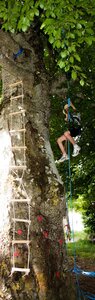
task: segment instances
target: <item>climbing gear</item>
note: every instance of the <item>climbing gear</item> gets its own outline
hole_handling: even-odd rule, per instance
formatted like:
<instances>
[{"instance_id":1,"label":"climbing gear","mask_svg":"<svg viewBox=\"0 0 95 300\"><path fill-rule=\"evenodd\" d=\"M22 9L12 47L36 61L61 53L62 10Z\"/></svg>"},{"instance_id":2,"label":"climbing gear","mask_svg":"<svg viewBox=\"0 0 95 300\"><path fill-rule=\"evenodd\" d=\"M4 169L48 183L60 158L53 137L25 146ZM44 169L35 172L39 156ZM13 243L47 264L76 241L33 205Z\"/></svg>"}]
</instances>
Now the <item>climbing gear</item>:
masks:
<instances>
[{"instance_id":1,"label":"climbing gear","mask_svg":"<svg viewBox=\"0 0 95 300\"><path fill-rule=\"evenodd\" d=\"M74 157L78 155L80 151L81 148L76 144L75 143L73 152L72 156Z\"/></svg>"},{"instance_id":2,"label":"climbing gear","mask_svg":"<svg viewBox=\"0 0 95 300\"><path fill-rule=\"evenodd\" d=\"M77 114L69 112L69 122L72 122L73 126L80 126L81 124L80 114L79 113Z\"/></svg>"},{"instance_id":3,"label":"climbing gear","mask_svg":"<svg viewBox=\"0 0 95 300\"><path fill-rule=\"evenodd\" d=\"M13 57L14 61L18 58L17 57L23 53L24 49L21 47L18 51L17 53L13 53Z\"/></svg>"},{"instance_id":4,"label":"climbing gear","mask_svg":"<svg viewBox=\"0 0 95 300\"><path fill-rule=\"evenodd\" d=\"M57 164L64 162L64 161L69 159L68 155L64 155L64 153L60 159L55 161Z\"/></svg>"},{"instance_id":5,"label":"climbing gear","mask_svg":"<svg viewBox=\"0 0 95 300\"><path fill-rule=\"evenodd\" d=\"M71 117L74 123L79 124L77 125L81 125L81 118L80 113L76 113L75 115L75 113L71 113Z\"/></svg>"}]
</instances>

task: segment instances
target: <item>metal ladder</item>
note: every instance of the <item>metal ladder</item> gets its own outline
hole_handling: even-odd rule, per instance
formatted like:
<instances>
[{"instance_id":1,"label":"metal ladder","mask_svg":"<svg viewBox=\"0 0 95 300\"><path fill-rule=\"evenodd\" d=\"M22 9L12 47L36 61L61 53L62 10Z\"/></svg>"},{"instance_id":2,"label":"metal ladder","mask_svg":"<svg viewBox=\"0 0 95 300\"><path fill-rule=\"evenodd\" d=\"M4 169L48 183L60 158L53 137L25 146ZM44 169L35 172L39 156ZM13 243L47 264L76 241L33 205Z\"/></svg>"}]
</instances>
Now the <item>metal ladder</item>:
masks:
<instances>
[{"instance_id":1,"label":"metal ladder","mask_svg":"<svg viewBox=\"0 0 95 300\"><path fill-rule=\"evenodd\" d=\"M19 272L23 272L27 275L30 271L29 265L30 259L30 223L31 225L30 216L30 200L24 186L23 182L23 178L26 168L26 155L25 136L25 131L26 133L25 124L25 112L23 102L24 95L23 92L23 83L22 81L18 81L9 85L10 89L10 100L11 110L9 114L9 123L11 139L12 148L13 156L12 163L10 167L11 174L13 174L13 188L14 192L12 201L13 215L12 221L13 223L13 228L12 249L12 268L11 273L12 275L15 271ZM15 262L15 259L16 247L18 250L19 244L22 248L24 244L25 252L27 246L27 257L26 266L21 267L17 265L16 266L17 262ZM16 205L18 208L18 213L20 209L18 206L22 205L21 206L21 210L25 204L27 207L26 212L27 210L27 218L23 218L16 216ZM19 228L25 224L27 228L26 238L20 239L17 232L17 228ZM22 194L22 195L15 191L14 188L15 184L18 192L19 188ZM19 231L22 232L22 230Z\"/></svg>"}]
</instances>

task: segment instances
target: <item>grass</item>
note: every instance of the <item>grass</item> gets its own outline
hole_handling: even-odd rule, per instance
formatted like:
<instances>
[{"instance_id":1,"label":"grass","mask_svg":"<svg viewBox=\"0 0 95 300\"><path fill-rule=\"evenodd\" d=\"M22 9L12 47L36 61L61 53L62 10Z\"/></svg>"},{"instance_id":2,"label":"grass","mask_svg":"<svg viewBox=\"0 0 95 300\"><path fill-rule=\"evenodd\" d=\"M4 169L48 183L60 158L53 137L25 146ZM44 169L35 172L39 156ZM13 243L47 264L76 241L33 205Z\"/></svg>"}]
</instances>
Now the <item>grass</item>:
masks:
<instances>
[{"instance_id":1,"label":"grass","mask_svg":"<svg viewBox=\"0 0 95 300\"><path fill-rule=\"evenodd\" d=\"M89 258L95 259L95 243L89 241L87 238L86 234L84 232L82 233L76 233L74 237L75 241L73 242L68 242L67 246L68 252L68 256L72 256L74 255L74 251L76 251L76 256L80 257L81 258L87 258L91 259Z\"/></svg>"}]
</instances>

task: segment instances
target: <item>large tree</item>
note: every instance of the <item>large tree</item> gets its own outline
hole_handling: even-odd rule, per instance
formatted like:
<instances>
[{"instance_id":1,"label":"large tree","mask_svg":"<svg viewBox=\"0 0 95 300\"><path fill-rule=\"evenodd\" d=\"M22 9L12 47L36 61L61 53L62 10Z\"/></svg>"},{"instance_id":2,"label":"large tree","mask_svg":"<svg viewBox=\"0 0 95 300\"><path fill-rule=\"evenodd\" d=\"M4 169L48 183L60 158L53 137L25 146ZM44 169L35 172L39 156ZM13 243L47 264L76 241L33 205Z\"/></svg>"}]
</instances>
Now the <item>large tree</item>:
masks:
<instances>
[{"instance_id":1,"label":"large tree","mask_svg":"<svg viewBox=\"0 0 95 300\"><path fill-rule=\"evenodd\" d=\"M94 1L78 1L77 5L75 1L56 1L50 1L13 1L1 1L0 6L0 20L1 24L0 39L0 51L1 49L0 61L3 71L3 93L4 97L1 106L1 110L3 121L3 129L7 128L10 132L10 122L9 118L10 106L10 92L9 85L19 81L23 81L24 93L24 106L26 113L25 117L26 139L26 162L27 168L23 178L23 184L31 200L31 225L30 230L31 248L31 253L30 266L31 272L28 279L24 280L18 275L14 275L14 285L9 276L9 272L6 268L6 257L1 266L1 272L7 279L7 286L10 290L14 299L20 298L37 299L74 299L74 295L72 283L67 268L64 237L63 233L62 220L65 215L65 205L63 184L56 169L50 144L48 127L50 112L50 93L56 93L64 96L65 92L61 85L65 79L63 73L59 77L57 67L63 68L65 72L70 70L73 79L80 78L81 85L83 85L85 77L81 67L81 55L80 46L86 43L90 46L94 40L94 16L95 6ZM26 211L22 209L19 216L23 219ZM17 59L15 55L20 48L22 54ZM57 72L58 80L54 80L54 71ZM22 254L20 264L23 265L24 258ZM12 236L12 226L9 234ZM47 56L49 61L47 68ZM12 172L12 183L14 181ZM24 226L23 231L27 229ZM55 67L56 61L58 65ZM13 189L16 190L17 186Z\"/></svg>"}]
</instances>

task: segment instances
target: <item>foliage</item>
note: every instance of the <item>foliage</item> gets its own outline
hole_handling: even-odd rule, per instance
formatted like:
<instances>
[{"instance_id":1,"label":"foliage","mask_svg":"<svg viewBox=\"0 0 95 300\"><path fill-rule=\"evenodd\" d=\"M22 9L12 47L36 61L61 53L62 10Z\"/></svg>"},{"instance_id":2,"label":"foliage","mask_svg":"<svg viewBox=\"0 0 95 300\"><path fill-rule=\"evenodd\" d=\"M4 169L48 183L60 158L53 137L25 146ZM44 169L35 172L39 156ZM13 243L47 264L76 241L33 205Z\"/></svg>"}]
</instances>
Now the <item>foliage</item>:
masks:
<instances>
[{"instance_id":1,"label":"foliage","mask_svg":"<svg viewBox=\"0 0 95 300\"><path fill-rule=\"evenodd\" d=\"M76 244L72 243L68 243L68 253L71 257L73 254L73 249L75 246L76 252L76 256L80 257L78 258L82 258L86 259L84 258L92 259L90 258L95 259L95 244L94 244L86 239L79 239L79 240L74 243Z\"/></svg>"},{"instance_id":2,"label":"foliage","mask_svg":"<svg viewBox=\"0 0 95 300\"><path fill-rule=\"evenodd\" d=\"M84 73L82 69L81 58L81 49L87 47L89 52L92 44L95 40L95 34L94 30L95 22L95 0L71 0L55 0L36 0L38 1L30 0L0 0L0 15L2 27L3 29L11 31L12 33L16 32L21 31L25 32L32 25L35 18L39 20L40 26L40 30L43 30L44 34L46 35L56 54L56 62L58 66L66 72L70 70L73 81L79 77L81 86L83 86L86 78Z\"/></svg>"},{"instance_id":3,"label":"foliage","mask_svg":"<svg viewBox=\"0 0 95 300\"><path fill-rule=\"evenodd\" d=\"M95 141L94 137L95 127L95 115L94 111L95 103L95 88L94 84L95 70L95 60L94 49L92 46L91 51L87 56L87 50L85 47L85 53L82 58L82 65L86 74L88 81L82 89L78 83L79 82L73 83L72 80L69 91L69 95L74 103L77 109L81 112L82 126L82 133L79 142L81 149L80 155L74 158L71 157L72 186L73 204L75 209L79 210L83 213L85 225L88 230L92 233L95 232ZM50 128L51 142L55 158L57 160L60 156L60 151L56 145L56 141L59 136L63 134L65 128L64 125L64 116L62 113L62 107L65 104L64 99L59 99L59 102L54 96L51 100L52 108L52 114L50 124ZM68 174L68 162L66 162L58 166L59 171L62 177L66 187L66 191L70 191L70 186ZM64 81L64 88L66 89L67 85ZM71 155L72 153L72 146L70 146ZM88 69L85 68L88 66Z\"/></svg>"}]
</instances>

